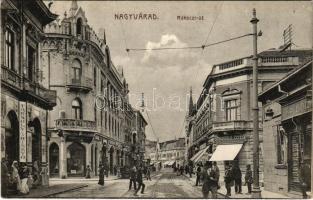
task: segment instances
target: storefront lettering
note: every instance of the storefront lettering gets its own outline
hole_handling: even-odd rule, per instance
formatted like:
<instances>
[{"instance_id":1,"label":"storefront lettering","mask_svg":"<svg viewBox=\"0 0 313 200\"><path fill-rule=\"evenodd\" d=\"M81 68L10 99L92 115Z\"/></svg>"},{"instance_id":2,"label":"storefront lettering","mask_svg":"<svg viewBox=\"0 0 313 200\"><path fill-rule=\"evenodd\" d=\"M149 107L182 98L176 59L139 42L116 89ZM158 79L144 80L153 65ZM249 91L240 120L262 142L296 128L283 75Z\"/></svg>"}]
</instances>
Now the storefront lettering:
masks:
<instances>
[{"instance_id":1,"label":"storefront lettering","mask_svg":"<svg viewBox=\"0 0 313 200\"><path fill-rule=\"evenodd\" d=\"M20 143L19 148L19 161L22 162L26 162L26 145L27 147L26 139L27 135L26 137L27 132L26 127L26 103L24 102L20 102L20 107L19 122L19 126L20 130L19 139Z\"/></svg>"}]
</instances>

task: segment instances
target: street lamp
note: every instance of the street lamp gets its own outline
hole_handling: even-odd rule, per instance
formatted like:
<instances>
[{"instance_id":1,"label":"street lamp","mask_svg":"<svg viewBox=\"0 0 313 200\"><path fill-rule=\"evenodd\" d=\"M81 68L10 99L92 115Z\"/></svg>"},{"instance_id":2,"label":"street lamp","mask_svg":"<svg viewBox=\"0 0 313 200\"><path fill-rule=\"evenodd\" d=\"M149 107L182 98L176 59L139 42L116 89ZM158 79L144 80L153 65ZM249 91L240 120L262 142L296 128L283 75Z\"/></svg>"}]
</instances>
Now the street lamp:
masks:
<instances>
[{"instance_id":1,"label":"street lamp","mask_svg":"<svg viewBox=\"0 0 313 200\"><path fill-rule=\"evenodd\" d=\"M256 11L257 10L253 9L253 16L251 20L249 21L252 23L253 29L253 58L252 56L253 64L253 93L252 91L253 99L252 105L253 119L253 183L252 198L261 198L261 192L259 184L259 135L258 131L259 127L259 118L258 114L259 110L258 105L258 72L257 70L258 66L257 45L257 24L259 20L256 17Z\"/></svg>"}]
</instances>

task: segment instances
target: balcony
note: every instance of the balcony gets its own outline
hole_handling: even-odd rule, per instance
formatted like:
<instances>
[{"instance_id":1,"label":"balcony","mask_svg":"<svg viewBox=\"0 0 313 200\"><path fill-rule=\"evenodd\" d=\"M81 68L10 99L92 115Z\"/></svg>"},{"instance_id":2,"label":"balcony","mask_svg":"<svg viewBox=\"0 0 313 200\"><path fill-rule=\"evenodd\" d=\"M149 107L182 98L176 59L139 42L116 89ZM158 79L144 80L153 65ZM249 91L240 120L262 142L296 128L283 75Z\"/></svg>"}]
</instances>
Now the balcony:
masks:
<instances>
[{"instance_id":1,"label":"balcony","mask_svg":"<svg viewBox=\"0 0 313 200\"><path fill-rule=\"evenodd\" d=\"M92 90L93 88L93 82L91 78L86 77L82 76L81 79L73 78L68 81L66 85L70 92L71 91L75 91L88 92Z\"/></svg>"},{"instance_id":2,"label":"balcony","mask_svg":"<svg viewBox=\"0 0 313 200\"><path fill-rule=\"evenodd\" d=\"M220 131L226 131L243 130L252 130L253 128L253 122L251 121L229 121L225 122L217 122L213 123L213 131L217 132Z\"/></svg>"},{"instance_id":3,"label":"balcony","mask_svg":"<svg viewBox=\"0 0 313 200\"><path fill-rule=\"evenodd\" d=\"M37 83L35 83L24 78L24 91L28 93L29 95L36 96L45 101L52 107L56 105L56 99L57 95L55 90L50 90L45 88L39 84Z\"/></svg>"},{"instance_id":4,"label":"balcony","mask_svg":"<svg viewBox=\"0 0 313 200\"><path fill-rule=\"evenodd\" d=\"M77 119L59 119L55 120L55 127L58 129L76 131L80 131L95 132L97 131L96 122L94 121L83 120Z\"/></svg>"},{"instance_id":5,"label":"balcony","mask_svg":"<svg viewBox=\"0 0 313 200\"><path fill-rule=\"evenodd\" d=\"M6 84L7 84L12 87L19 89L21 89L21 81L22 79L20 75L16 72L4 66L0 67L2 68L1 81Z\"/></svg>"}]
</instances>

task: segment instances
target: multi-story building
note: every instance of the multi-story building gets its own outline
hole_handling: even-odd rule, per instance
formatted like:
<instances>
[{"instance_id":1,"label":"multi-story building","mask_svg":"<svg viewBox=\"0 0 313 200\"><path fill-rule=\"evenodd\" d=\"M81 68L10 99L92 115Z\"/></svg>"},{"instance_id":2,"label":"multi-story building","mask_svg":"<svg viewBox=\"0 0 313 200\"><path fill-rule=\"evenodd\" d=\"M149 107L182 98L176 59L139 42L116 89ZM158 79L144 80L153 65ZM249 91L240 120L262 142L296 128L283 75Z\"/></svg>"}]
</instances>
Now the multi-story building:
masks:
<instances>
[{"instance_id":1,"label":"multi-story building","mask_svg":"<svg viewBox=\"0 0 313 200\"><path fill-rule=\"evenodd\" d=\"M133 158L133 164L138 164L144 160L145 158L145 143L146 139L145 128L148 124L140 111L134 109L134 113L135 117L133 119L133 123L134 125L132 129L132 138L131 151Z\"/></svg>"},{"instance_id":2,"label":"multi-story building","mask_svg":"<svg viewBox=\"0 0 313 200\"><path fill-rule=\"evenodd\" d=\"M162 142L159 143L160 149L158 153L159 153L159 157L158 161L160 161L163 167L176 165L177 167L178 165L180 166L185 164L185 138L180 138L176 139Z\"/></svg>"},{"instance_id":3,"label":"multi-story building","mask_svg":"<svg viewBox=\"0 0 313 200\"><path fill-rule=\"evenodd\" d=\"M148 140L148 138L145 142L145 160L146 160L151 163L155 162L156 160L156 153L157 145L157 141Z\"/></svg>"},{"instance_id":4,"label":"multi-story building","mask_svg":"<svg viewBox=\"0 0 313 200\"><path fill-rule=\"evenodd\" d=\"M47 122L48 110L51 110L56 104L56 92L47 87L44 87L42 72L44 67L40 59L41 55L42 43L44 36L43 31L43 27L47 24L56 19L57 15L51 13L42 1L27 1L5 0L1 2L1 70L1 158L6 158L9 162L10 167L14 160L28 165L31 171L35 161L38 165L39 174L41 171L41 185L48 185L48 175L46 171L48 161L47 156L47 145L48 141L47 126Z\"/></svg>"},{"instance_id":5,"label":"multi-story building","mask_svg":"<svg viewBox=\"0 0 313 200\"><path fill-rule=\"evenodd\" d=\"M276 192L283 193L290 196L298 198L303 198L302 190L310 193L311 187L311 172L312 146L312 60L300 66L292 71L287 75L259 95L259 100L262 101L263 107L262 109L264 114L263 119L264 173L264 186L266 190Z\"/></svg>"},{"instance_id":6,"label":"multi-story building","mask_svg":"<svg viewBox=\"0 0 313 200\"><path fill-rule=\"evenodd\" d=\"M128 101L128 87L122 70L117 70L111 59L109 47L106 43L105 34L103 28L98 35L89 25L83 9L77 5L77 1L72 1L69 12L65 12L62 18L47 25L45 29L45 41L43 42L41 62L44 70L43 75L43 82L46 87L57 90L57 106L48 114L48 129L50 137L49 146L50 175L62 177L75 176L84 176L87 165L91 167L93 175L97 175L99 164L104 164L108 172L113 173L115 166L121 166L128 165L130 149L129 145L130 139L131 122L134 115Z\"/></svg>"},{"instance_id":7,"label":"multi-story building","mask_svg":"<svg viewBox=\"0 0 313 200\"><path fill-rule=\"evenodd\" d=\"M190 160L192 161L199 160L203 154L207 156L206 160L217 161L220 168L223 174L224 169L223 165L228 162L237 162L244 173L247 164L252 164L253 148L253 129L251 105L252 99L252 57L242 58L215 65L213 67L211 72L207 77L204 83L202 92L196 104L196 111L193 116L192 131L193 136L192 146L190 152L194 153ZM258 67L259 74L258 91L262 91L284 76L288 72L300 64L307 58L311 56L311 50L293 50L283 51L280 49L272 49L259 53ZM262 180L263 166L263 148L262 125L260 124L260 173L261 180ZM262 118L262 114L260 110L260 122Z\"/></svg>"}]
</instances>

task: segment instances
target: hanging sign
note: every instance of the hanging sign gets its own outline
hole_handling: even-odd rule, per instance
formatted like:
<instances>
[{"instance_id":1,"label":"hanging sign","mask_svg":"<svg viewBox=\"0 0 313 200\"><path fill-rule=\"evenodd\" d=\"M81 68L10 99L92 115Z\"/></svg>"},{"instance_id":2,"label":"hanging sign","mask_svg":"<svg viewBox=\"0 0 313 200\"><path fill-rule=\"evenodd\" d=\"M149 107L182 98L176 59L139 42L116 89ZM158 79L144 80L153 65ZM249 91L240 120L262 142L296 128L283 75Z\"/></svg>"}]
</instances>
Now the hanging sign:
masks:
<instances>
[{"instance_id":1,"label":"hanging sign","mask_svg":"<svg viewBox=\"0 0 313 200\"><path fill-rule=\"evenodd\" d=\"M26 124L26 102L19 102L20 107L19 120L19 131L20 129L19 136L19 140L20 144L19 145L19 161L22 162L26 162L26 145L27 147L26 139L27 135Z\"/></svg>"}]
</instances>

